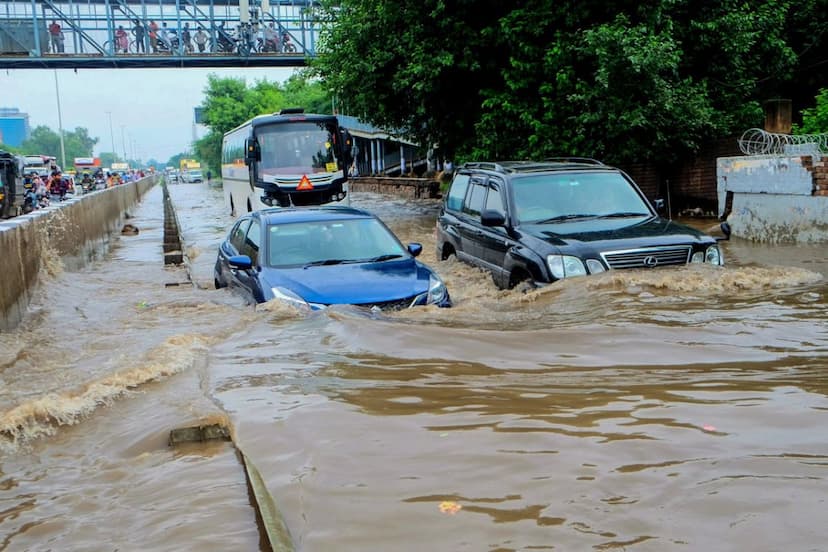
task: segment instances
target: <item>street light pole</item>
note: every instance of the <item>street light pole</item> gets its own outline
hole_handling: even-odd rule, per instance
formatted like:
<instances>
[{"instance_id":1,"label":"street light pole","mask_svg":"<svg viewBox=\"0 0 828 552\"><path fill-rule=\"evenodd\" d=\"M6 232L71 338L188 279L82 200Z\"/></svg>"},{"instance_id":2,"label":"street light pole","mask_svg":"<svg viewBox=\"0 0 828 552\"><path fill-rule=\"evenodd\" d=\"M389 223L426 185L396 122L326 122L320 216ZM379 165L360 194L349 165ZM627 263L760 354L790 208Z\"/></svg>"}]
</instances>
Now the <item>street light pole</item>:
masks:
<instances>
[{"instance_id":1,"label":"street light pole","mask_svg":"<svg viewBox=\"0 0 828 552\"><path fill-rule=\"evenodd\" d=\"M106 111L109 118L109 123L111 138L111 148L113 156L115 161L117 161L117 156L115 148L114 136L112 124L112 116L111 111Z\"/></svg>"},{"instance_id":2,"label":"street light pole","mask_svg":"<svg viewBox=\"0 0 828 552\"><path fill-rule=\"evenodd\" d=\"M58 70L54 69L54 75L56 94L58 116L61 157L61 167L64 171L66 167L66 161L64 139L62 123L62 119L60 99L57 71Z\"/></svg>"},{"instance_id":3,"label":"street light pole","mask_svg":"<svg viewBox=\"0 0 828 552\"><path fill-rule=\"evenodd\" d=\"M121 127L122 141L122 145L124 156L125 163L128 159L125 139L124 134L125 125L120 125Z\"/></svg>"}]
</instances>

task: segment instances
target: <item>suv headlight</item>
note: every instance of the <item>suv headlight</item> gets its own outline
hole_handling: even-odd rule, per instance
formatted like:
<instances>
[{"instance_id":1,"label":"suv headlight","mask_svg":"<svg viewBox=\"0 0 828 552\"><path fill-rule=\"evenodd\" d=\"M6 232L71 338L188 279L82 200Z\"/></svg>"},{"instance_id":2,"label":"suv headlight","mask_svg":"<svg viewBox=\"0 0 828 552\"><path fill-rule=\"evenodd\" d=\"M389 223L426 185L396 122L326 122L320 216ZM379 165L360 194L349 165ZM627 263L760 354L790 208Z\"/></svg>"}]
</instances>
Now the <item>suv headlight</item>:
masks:
<instances>
[{"instance_id":1,"label":"suv headlight","mask_svg":"<svg viewBox=\"0 0 828 552\"><path fill-rule=\"evenodd\" d=\"M569 277L582 276L588 274L583 263L578 257L563 255L547 255L547 263L551 274L557 279L561 279Z\"/></svg>"},{"instance_id":2,"label":"suv headlight","mask_svg":"<svg viewBox=\"0 0 828 552\"><path fill-rule=\"evenodd\" d=\"M720 266L724 265L723 255L718 245L711 245L703 252L697 252L692 255L691 259L691 263L700 263L704 262L715 265Z\"/></svg>"},{"instance_id":3,"label":"suv headlight","mask_svg":"<svg viewBox=\"0 0 828 552\"><path fill-rule=\"evenodd\" d=\"M724 265L724 260L723 255L717 244L712 246L708 247L705 253L705 261L708 263L721 266Z\"/></svg>"}]
</instances>

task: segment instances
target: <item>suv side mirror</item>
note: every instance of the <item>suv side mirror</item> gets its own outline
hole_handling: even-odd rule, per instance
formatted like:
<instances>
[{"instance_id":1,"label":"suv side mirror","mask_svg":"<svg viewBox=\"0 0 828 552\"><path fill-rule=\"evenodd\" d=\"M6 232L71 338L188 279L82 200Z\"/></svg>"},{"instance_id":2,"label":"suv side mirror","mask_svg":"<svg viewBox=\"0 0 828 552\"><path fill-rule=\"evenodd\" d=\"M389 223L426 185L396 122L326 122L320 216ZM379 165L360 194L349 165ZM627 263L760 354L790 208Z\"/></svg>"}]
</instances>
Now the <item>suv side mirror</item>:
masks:
<instances>
[{"instance_id":1,"label":"suv side mirror","mask_svg":"<svg viewBox=\"0 0 828 552\"><path fill-rule=\"evenodd\" d=\"M482 225L488 227L496 227L505 226L506 221L504 213L497 211L488 209L483 211L482 212L480 218Z\"/></svg>"},{"instance_id":2,"label":"suv side mirror","mask_svg":"<svg viewBox=\"0 0 828 552\"><path fill-rule=\"evenodd\" d=\"M653 204L657 212L660 213L664 212L665 206L665 204L664 199L659 198L659 199L654 199Z\"/></svg>"},{"instance_id":3,"label":"suv side mirror","mask_svg":"<svg viewBox=\"0 0 828 552\"><path fill-rule=\"evenodd\" d=\"M253 139L245 139L245 155L244 159L246 165L250 165L256 162L261 160L261 153L259 144L257 140Z\"/></svg>"},{"instance_id":4,"label":"suv side mirror","mask_svg":"<svg viewBox=\"0 0 828 552\"><path fill-rule=\"evenodd\" d=\"M725 221L720 224L720 228L725 237L721 238L717 238L717 241L725 241L730 239L731 233L731 228L728 222Z\"/></svg>"}]
</instances>

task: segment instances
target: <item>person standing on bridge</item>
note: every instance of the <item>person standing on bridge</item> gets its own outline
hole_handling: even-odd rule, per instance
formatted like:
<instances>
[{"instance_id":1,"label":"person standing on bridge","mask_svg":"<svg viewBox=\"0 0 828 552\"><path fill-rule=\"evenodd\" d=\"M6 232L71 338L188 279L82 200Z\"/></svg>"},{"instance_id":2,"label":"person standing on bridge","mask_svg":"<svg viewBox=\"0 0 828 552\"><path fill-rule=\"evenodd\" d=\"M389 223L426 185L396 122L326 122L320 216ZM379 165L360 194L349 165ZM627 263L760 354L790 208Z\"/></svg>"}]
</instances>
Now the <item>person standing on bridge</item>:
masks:
<instances>
[{"instance_id":1,"label":"person standing on bridge","mask_svg":"<svg viewBox=\"0 0 828 552\"><path fill-rule=\"evenodd\" d=\"M135 45L136 53L142 52L146 53L145 40L145 29L140 20L135 18L134 25L132 29L132 33L135 37Z\"/></svg>"},{"instance_id":2,"label":"person standing on bridge","mask_svg":"<svg viewBox=\"0 0 828 552\"><path fill-rule=\"evenodd\" d=\"M193 53L193 46L191 40L191 33L188 22L185 22L181 33L182 43L185 49L185 53Z\"/></svg>"},{"instance_id":3,"label":"person standing on bridge","mask_svg":"<svg viewBox=\"0 0 828 552\"><path fill-rule=\"evenodd\" d=\"M150 20L149 25L149 31L150 45L153 53L158 53L158 25L154 20Z\"/></svg>"},{"instance_id":4,"label":"person standing on bridge","mask_svg":"<svg viewBox=\"0 0 828 552\"><path fill-rule=\"evenodd\" d=\"M116 49L116 53L120 52L123 53L128 53L128 46L129 44L127 31L126 31L121 24L115 32L115 37L117 46Z\"/></svg>"},{"instance_id":5,"label":"person standing on bridge","mask_svg":"<svg viewBox=\"0 0 828 552\"><path fill-rule=\"evenodd\" d=\"M198 31L194 34L194 40L197 46L200 54L204 52L209 37L205 31L203 27L199 27Z\"/></svg>"},{"instance_id":6,"label":"person standing on bridge","mask_svg":"<svg viewBox=\"0 0 828 552\"><path fill-rule=\"evenodd\" d=\"M61 28L60 24L53 20L48 29L50 34L51 44L53 53L64 53L64 39Z\"/></svg>"}]
</instances>

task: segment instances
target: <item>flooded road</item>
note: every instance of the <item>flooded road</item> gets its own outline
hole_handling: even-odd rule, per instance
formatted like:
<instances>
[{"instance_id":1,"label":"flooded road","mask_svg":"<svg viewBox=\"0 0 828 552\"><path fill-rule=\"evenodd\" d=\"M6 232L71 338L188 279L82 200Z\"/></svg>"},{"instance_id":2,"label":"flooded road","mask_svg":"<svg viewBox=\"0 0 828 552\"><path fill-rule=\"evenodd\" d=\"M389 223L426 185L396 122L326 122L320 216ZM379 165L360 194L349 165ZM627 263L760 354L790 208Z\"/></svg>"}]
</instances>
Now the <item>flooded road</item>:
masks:
<instances>
[{"instance_id":1,"label":"flooded road","mask_svg":"<svg viewBox=\"0 0 828 552\"><path fill-rule=\"evenodd\" d=\"M0 339L0 550L266 550L237 450L226 441L168 446L170 429L217 421L232 427L234 444L256 465L299 551L755 550L828 550L828 325L826 321L828 248L821 246L766 246L733 240L724 244L727 267L615 273L567 281L529 293L497 290L488 274L452 261L436 262L433 235L437 204L355 193L352 204L375 211L404 240L424 243L423 259L443 276L454 301L454 309L423 308L373 316L348 307L306 314L273 303L252 308L228 291L211 289L216 247L231 223L219 190L200 185L171 185L192 271L162 265L163 210L160 187L152 190L130 214L139 236L112 236L84 268L68 271L54 258L24 325ZM686 221L706 229L711 221Z\"/></svg>"}]
</instances>

